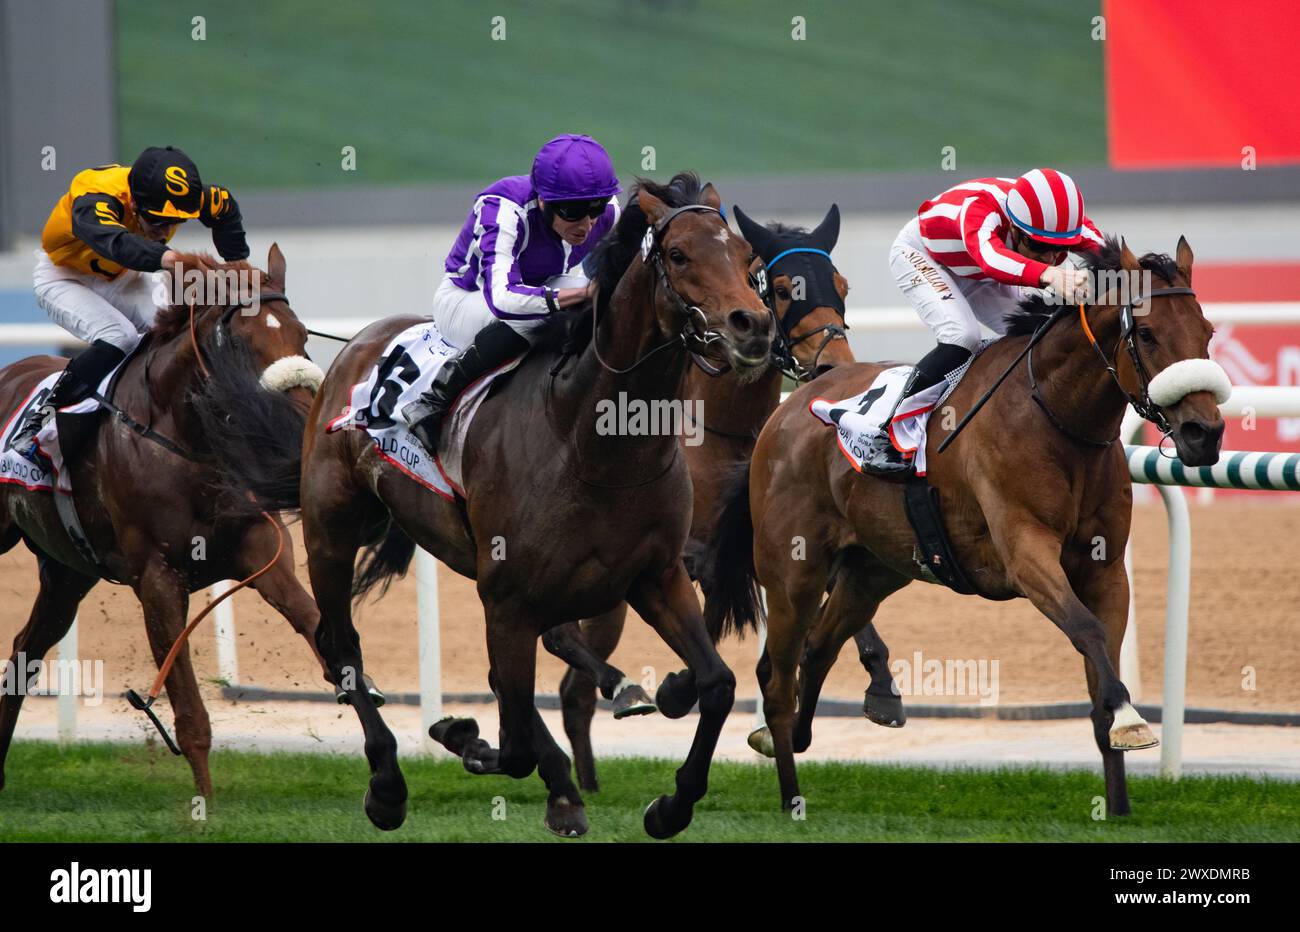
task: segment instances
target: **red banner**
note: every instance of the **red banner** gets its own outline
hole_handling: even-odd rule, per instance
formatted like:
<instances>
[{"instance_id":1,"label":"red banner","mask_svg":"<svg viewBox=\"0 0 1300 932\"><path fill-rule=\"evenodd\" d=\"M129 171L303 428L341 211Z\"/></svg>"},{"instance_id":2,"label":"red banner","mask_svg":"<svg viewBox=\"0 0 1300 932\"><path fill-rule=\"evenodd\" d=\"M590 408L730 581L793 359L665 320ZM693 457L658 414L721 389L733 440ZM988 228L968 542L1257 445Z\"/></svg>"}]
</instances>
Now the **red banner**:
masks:
<instances>
[{"instance_id":1,"label":"red banner","mask_svg":"<svg viewBox=\"0 0 1300 932\"><path fill-rule=\"evenodd\" d=\"M1239 167L1252 152L1258 166L1300 162L1300 3L1295 0L1104 0L1105 60L1109 161L1114 168Z\"/></svg>"}]
</instances>

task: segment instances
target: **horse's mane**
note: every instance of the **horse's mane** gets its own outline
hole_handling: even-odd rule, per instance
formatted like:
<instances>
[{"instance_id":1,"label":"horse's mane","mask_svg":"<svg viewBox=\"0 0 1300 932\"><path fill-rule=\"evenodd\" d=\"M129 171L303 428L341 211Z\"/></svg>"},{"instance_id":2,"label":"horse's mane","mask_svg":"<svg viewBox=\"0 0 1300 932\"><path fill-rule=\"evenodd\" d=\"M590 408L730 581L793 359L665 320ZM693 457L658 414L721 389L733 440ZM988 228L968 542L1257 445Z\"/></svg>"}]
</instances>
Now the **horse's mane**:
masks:
<instances>
[{"instance_id":1,"label":"horse's mane","mask_svg":"<svg viewBox=\"0 0 1300 932\"><path fill-rule=\"evenodd\" d=\"M171 339L188 329L191 309L185 304L168 306L158 311L150 330L154 340L160 342ZM206 253L178 253L178 262L185 269L198 269L206 271L255 271L255 267L243 260L223 262ZM262 273L263 281L268 276Z\"/></svg>"},{"instance_id":2,"label":"horse's mane","mask_svg":"<svg viewBox=\"0 0 1300 932\"><path fill-rule=\"evenodd\" d=\"M704 184L693 172L678 172L666 184L638 177L629 191L626 204L617 223L604 237L583 263L588 275L597 284L597 303L595 308L589 303L554 314L536 333L536 345L547 351L572 355L585 349L592 336L591 313L603 314L616 287L638 253L649 222L638 201L638 195L643 189L673 208L702 203Z\"/></svg>"},{"instance_id":3,"label":"horse's mane","mask_svg":"<svg viewBox=\"0 0 1300 932\"><path fill-rule=\"evenodd\" d=\"M806 227L795 225L786 224L779 221L771 221L765 224L765 228L776 236L788 238L805 238L809 236L810 232Z\"/></svg>"},{"instance_id":4,"label":"horse's mane","mask_svg":"<svg viewBox=\"0 0 1300 932\"><path fill-rule=\"evenodd\" d=\"M1047 320L1061 309L1060 303L1049 304L1045 295L1037 294L1018 303L1019 309L1004 317L1008 336L1031 335ZM1107 236L1101 250L1085 253L1085 268L1092 272L1120 270L1123 247L1117 237ZM1138 258L1139 266L1170 283L1175 281L1178 273L1175 261L1168 254L1148 253Z\"/></svg>"}]
</instances>

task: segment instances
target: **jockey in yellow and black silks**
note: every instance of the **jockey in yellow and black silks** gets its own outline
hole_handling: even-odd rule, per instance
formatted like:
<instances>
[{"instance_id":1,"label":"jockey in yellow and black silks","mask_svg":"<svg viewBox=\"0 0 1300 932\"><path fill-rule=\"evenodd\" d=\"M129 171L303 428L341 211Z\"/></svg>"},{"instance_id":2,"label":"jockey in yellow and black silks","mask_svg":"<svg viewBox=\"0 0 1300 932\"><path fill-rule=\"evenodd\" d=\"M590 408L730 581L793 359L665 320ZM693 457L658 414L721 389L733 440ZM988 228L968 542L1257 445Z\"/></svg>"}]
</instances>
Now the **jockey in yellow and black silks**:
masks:
<instances>
[{"instance_id":1,"label":"jockey in yellow and black silks","mask_svg":"<svg viewBox=\"0 0 1300 932\"><path fill-rule=\"evenodd\" d=\"M10 443L19 449L30 442L56 410L85 399L137 344L152 323L157 309L169 303L156 273L175 264L176 254L167 246L181 223L194 218L211 230L214 246L225 261L244 259L249 253L239 208L228 190L218 185L205 186L194 163L179 148L148 147L130 167L113 164L85 170L75 175L68 191L56 204L44 227L34 275L35 299L55 323L91 345L72 359L44 402L17 429Z\"/></svg>"}]
</instances>

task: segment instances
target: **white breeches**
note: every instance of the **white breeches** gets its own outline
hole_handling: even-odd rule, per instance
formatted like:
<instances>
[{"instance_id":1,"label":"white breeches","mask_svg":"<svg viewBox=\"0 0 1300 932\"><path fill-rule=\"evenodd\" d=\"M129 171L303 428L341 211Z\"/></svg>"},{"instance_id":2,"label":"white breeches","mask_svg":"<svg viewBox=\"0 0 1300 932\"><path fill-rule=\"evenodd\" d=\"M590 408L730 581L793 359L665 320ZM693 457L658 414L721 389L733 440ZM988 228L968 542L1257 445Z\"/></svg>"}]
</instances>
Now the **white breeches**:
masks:
<instances>
[{"instance_id":1,"label":"white breeches","mask_svg":"<svg viewBox=\"0 0 1300 932\"><path fill-rule=\"evenodd\" d=\"M1015 311L1018 301L1035 293L1035 289L988 280L975 280L954 275L931 258L922 244L918 219L913 218L901 231L891 248L889 262L891 271L900 289L941 343L958 345L974 353L981 339L980 323L999 335L1005 334L1004 316Z\"/></svg>"},{"instance_id":2,"label":"white breeches","mask_svg":"<svg viewBox=\"0 0 1300 932\"><path fill-rule=\"evenodd\" d=\"M445 276L434 293L432 316L441 334L452 345L462 349L470 344L479 331L498 319L492 314L482 291L465 291ZM570 274L553 277L546 282L547 287L558 289L585 287L589 280L575 268ZM528 320L504 320L512 329L529 339L531 332L546 322L547 317Z\"/></svg>"},{"instance_id":3,"label":"white breeches","mask_svg":"<svg viewBox=\"0 0 1300 932\"><path fill-rule=\"evenodd\" d=\"M44 251L37 249L34 276L34 291L38 303L55 323L87 343L102 339L127 353L134 348L151 325L161 301L166 302L165 286L159 274L125 270L113 281L94 275L88 275L55 265Z\"/></svg>"}]
</instances>

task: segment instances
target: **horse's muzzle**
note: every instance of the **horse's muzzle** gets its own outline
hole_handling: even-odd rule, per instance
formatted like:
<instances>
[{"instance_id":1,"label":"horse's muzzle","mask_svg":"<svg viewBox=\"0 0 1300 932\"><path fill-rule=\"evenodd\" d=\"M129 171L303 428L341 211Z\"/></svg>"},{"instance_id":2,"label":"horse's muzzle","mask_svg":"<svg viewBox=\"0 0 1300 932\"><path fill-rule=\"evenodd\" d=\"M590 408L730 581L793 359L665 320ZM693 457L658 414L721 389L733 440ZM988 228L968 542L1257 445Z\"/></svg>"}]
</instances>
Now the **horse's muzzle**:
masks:
<instances>
[{"instance_id":1,"label":"horse's muzzle","mask_svg":"<svg viewBox=\"0 0 1300 932\"><path fill-rule=\"evenodd\" d=\"M1207 423L1201 419L1191 418L1177 425L1172 434L1179 458L1185 466L1209 466L1218 462L1225 424L1222 418L1215 423Z\"/></svg>"}]
</instances>

